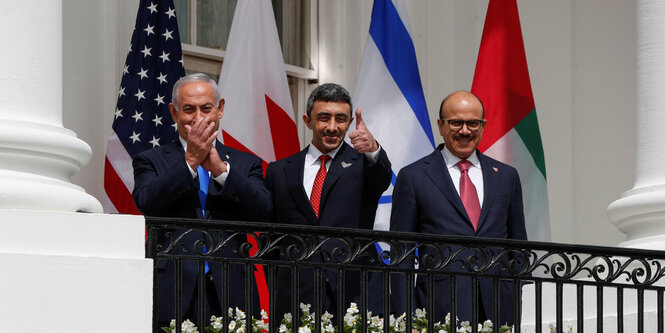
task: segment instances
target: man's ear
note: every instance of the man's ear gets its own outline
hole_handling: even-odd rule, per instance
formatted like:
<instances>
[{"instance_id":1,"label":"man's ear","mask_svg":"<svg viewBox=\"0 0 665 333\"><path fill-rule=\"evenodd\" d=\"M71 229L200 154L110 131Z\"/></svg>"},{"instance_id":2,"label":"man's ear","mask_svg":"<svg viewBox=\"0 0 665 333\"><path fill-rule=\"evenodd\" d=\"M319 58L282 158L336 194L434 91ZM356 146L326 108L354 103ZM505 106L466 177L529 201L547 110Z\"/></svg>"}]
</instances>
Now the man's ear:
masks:
<instances>
[{"instance_id":1,"label":"man's ear","mask_svg":"<svg viewBox=\"0 0 665 333\"><path fill-rule=\"evenodd\" d=\"M177 123L177 111L173 103L169 103L169 105L168 105L172 119L175 122L173 123Z\"/></svg>"},{"instance_id":2,"label":"man's ear","mask_svg":"<svg viewBox=\"0 0 665 333\"><path fill-rule=\"evenodd\" d=\"M439 118L438 120L437 118L437 126L438 124L439 133L442 137L444 136L444 132L443 127L444 129L444 124L445 124L443 120Z\"/></svg>"},{"instance_id":3,"label":"man's ear","mask_svg":"<svg viewBox=\"0 0 665 333\"><path fill-rule=\"evenodd\" d=\"M306 114L303 115L303 120L307 126L310 130L313 129L312 126L311 122L311 118Z\"/></svg>"},{"instance_id":4,"label":"man's ear","mask_svg":"<svg viewBox=\"0 0 665 333\"><path fill-rule=\"evenodd\" d=\"M222 98L221 97L218 103L218 110L220 120L222 118L225 104L225 100Z\"/></svg>"}]
</instances>

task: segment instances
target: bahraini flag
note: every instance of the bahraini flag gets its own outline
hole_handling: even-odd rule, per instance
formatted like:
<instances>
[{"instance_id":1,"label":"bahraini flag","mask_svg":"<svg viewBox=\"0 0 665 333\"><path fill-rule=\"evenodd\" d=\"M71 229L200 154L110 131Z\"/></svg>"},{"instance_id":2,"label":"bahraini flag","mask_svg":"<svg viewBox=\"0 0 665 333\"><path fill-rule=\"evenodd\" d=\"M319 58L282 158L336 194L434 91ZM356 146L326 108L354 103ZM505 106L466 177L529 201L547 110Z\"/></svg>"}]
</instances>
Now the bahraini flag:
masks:
<instances>
[{"instance_id":1,"label":"bahraini flag","mask_svg":"<svg viewBox=\"0 0 665 333\"><path fill-rule=\"evenodd\" d=\"M264 170L268 163L297 153L300 149L299 141L281 48L272 6L270 0L258 0L254 1L238 1L235 11L219 82L222 97L225 101L224 113L221 123L220 139L228 146L257 155L263 160ZM267 284L262 266L257 264L255 273L261 309L269 310ZM257 248L254 237L248 237L248 241L254 244L253 251Z\"/></svg>"}]
</instances>

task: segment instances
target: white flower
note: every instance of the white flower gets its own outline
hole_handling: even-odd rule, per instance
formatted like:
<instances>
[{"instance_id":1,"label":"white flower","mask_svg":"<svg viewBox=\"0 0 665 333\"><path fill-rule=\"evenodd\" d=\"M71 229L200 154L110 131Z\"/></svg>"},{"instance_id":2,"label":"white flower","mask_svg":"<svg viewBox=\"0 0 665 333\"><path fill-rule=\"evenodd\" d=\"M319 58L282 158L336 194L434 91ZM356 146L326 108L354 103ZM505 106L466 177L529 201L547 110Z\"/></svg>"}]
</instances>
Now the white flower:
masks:
<instances>
[{"instance_id":1,"label":"white flower","mask_svg":"<svg viewBox=\"0 0 665 333\"><path fill-rule=\"evenodd\" d=\"M469 321L464 321L459 325L461 326L458 332L471 332L472 330Z\"/></svg>"},{"instance_id":2,"label":"white flower","mask_svg":"<svg viewBox=\"0 0 665 333\"><path fill-rule=\"evenodd\" d=\"M236 308L236 318L237 320L241 320L246 318L245 313L237 307Z\"/></svg>"},{"instance_id":3,"label":"white flower","mask_svg":"<svg viewBox=\"0 0 665 333\"><path fill-rule=\"evenodd\" d=\"M284 316L284 321L285 319L287 323L291 323L292 321L292 317L291 313L286 313Z\"/></svg>"},{"instance_id":4,"label":"white flower","mask_svg":"<svg viewBox=\"0 0 665 333\"><path fill-rule=\"evenodd\" d=\"M175 328L176 322L175 318L174 320L173 318L170 322L170 325L168 325L172 328Z\"/></svg>"},{"instance_id":5,"label":"white flower","mask_svg":"<svg viewBox=\"0 0 665 333\"><path fill-rule=\"evenodd\" d=\"M416 309L415 312L416 317L419 319L424 319L426 317L426 313L425 309Z\"/></svg>"},{"instance_id":6,"label":"white flower","mask_svg":"<svg viewBox=\"0 0 665 333\"><path fill-rule=\"evenodd\" d=\"M445 318L445 322L446 324L450 324L451 323L450 319L451 319L450 313L448 313ZM455 322L456 324L459 320L459 319L457 316Z\"/></svg>"},{"instance_id":7,"label":"white flower","mask_svg":"<svg viewBox=\"0 0 665 333\"><path fill-rule=\"evenodd\" d=\"M235 320L234 320L230 322L229 325L229 330L234 330L236 328L236 324L237 325Z\"/></svg>"},{"instance_id":8,"label":"white flower","mask_svg":"<svg viewBox=\"0 0 665 333\"><path fill-rule=\"evenodd\" d=\"M406 325L404 319L406 315L406 313L404 313L397 318L396 318L392 315L390 315L389 320L389 326L394 327L395 331L400 332L404 332L406 328L405 329Z\"/></svg>"},{"instance_id":9,"label":"white flower","mask_svg":"<svg viewBox=\"0 0 665 333\"><path fill-rule=\"evenodd\" d=\"M181 331L184 333L198 333L198 330L196 326L188 319L184 321L181 326Z\"/></svg>"},{"instance_id":10,"label":"white flower","mask_svg":"<svg viewBox=\"0 0 665 333\"><path fill-rule=\"evenodd\" d=\"M300 308L303 313L303 314L308 315L311 307L311 305L309 304L300 303Z\"/></svg>"},{"instance_id":11,"label":"white flower","mask_svg":"<svg viewBox=\"0 0 665 333\"><path fill-rule=\"evenodd\" d=\"M372 327L379 328L383 326L383 318L382 320L379 316L375 316L370 318L370 327Z\"/></svg>"},{"instance_id":12,"label":"white flower","mask_svg":"<svg viewBox=\"0 0 665 333\"><path fill-rule=\"evenodd\" d=\"M333 325L329 323L323 326L322 325L322 329L324 333L334 333L335 331L335 329Z\"/></svg>"},{"instance_id":13,"label":"white flower","mask_svg":"<svg viewBox=\"0 0 665 333\"><path fill-rule=\"evenodd\" d=\"M356 321L356 317L354 316L345 316L344 318L344 322L349 326L355 326Z\"/></svg>"},{"instance_id":14,"label":"white flower","mask_svg":"<svg viewBox=\"0 0 665 333\"><path fill-rule=\"evenodd\" d=\"M333 316L333 315L329 313L326 310L325 312L321 317L322 321L328 321L332 320Z\"/></svg>"},{"instance_id":15,"label":"white flower","mask_svg":"<svg viewBox=\"0 0 665 333\"><path fill-rule=\"evenodd\" d=\"M211 325L215 330L220 330L223 326L223 318L221 317L217 317L213 315L210 319Z\"/></svg>"},{"instance_id":16,"label":"white flower","mask_svg":"<svg viewBox=\"0 0 665 333\"><path fill-rule=\"evenodd\" d=\"M282 324L281 324L279 328L279 332L287 332L288 329L286 325Z\"/></svg>"},{"instance_id":17,"label":"white flower","mask_svg":"<svg viewBox=\"0 0 665 333\"><path fill-rule=\"evenodd\" d=\"M311 333L311 331L309 327L305 326L306 327L300 327L298 331L298 333Z\"/></svg>"},{"instance_id":18,"label":"white flower","mask_svg":"<svg viewBox=\"0 0 665 333\"><path fill-rule=\"evenodd\" d=\"M359 311L356 303L352 302L347 310L347 314L355 314L359 313Z\"/></svg>"},{"instance_id":19,"label":"white flower","mask_svg":"<svg viewBox=\"0 0 665 333\"><path fill-rule=\"evenodd\" d=\"M262 308L261 313L261 319L266 320L269 318L268 313L264 310Z\"/></svg>"}]
</instances>

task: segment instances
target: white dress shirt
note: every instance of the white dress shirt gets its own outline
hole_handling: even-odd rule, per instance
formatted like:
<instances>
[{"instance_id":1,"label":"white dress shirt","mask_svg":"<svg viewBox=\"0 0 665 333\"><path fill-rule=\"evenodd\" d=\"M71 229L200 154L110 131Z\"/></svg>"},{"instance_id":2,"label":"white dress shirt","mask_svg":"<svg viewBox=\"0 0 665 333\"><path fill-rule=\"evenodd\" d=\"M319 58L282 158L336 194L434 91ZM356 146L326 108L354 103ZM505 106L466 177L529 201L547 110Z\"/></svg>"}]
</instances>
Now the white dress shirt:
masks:
<instances>
[{"instance_id":1,"label":"white dress shirt","mask_svg":"<svg viewBox=\"0 0 665 333\"><path fill-rule=\"evenodd\" d=\"M480 163L475 150L467 159L467 160L473 164L469 167L468 173L470 178L476 189L478 196L480 206L482 207L484 196L484 188L483 177ZM445 145L442 154L445 162L458 195L460 194L459 185L461 173L457 165L456 165L461 159L454 155L448 149Z\"/></svg>"},{"instance_id":2,"label":"white dress shirt","mask_svg":"<svg viewBox=\"0 0 665 333\"><path fill-rule=\"evenodd\" d=\"M227 178L231 168L229 163L227 162L222 162L226 164L226 172L224 172L218 176L217 177L209 177L214 180L219 184L223 186ZM187 166L193 179L195 179L198 175L198 174L197 170L192 170L191 166L185 161L185 163ZM183 138L179 136L179 139L186 153L187 149L187 141L183 139ZM209 176L211 176L211 174L209 170L208 172Z\"/></svg>"},{"instance_id":3,"label":"white dress shirt","mask_svg":"<svg viewBox=\"0 0 665 333\"><path fill-rule=\"evenodd\" d=\"M310 144L305 157L303 177L303 186L309 199L311 196L312 188L317 174L320 168L321 163L319 157L324 154L317 149L314 145ZM379 153L382 147L379 147L375 152L367 153L363 154L374 163L378 162ZM332 158L326 162L326 170L329 170L332 161L341 147L341 145L326 154Z\"/></svg>"}]
</instances>

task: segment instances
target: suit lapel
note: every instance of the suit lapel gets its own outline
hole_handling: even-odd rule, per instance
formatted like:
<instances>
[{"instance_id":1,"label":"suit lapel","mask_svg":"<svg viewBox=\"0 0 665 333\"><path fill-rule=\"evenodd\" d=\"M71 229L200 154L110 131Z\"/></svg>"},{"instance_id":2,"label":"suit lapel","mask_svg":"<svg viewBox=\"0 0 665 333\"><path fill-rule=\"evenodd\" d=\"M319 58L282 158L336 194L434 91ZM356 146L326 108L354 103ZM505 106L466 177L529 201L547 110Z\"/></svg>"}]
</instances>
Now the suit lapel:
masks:
<instances>
[{"instance_id":1,"label":"suit lapel","mask_svg":"<svg viewBox=\"0 0 665 333\"><path fill-rule=\"evenodd\" d=\"M340 149L333 160L332 160L323 185L322 190L319 211L320 216L324 210L327 197L331 189L341 176L355 164L361 163L363 161L359 161L360 154L355 152L349 145L343 142Z\"/></svg>"},{"instance_id":2,"label":"suit lapel","mask_svg":"<svg viewBox=\"0 0 665 333\"><path fill-rule=\"evenodd\" d=\"M185 152L183 147L179 139L176 139L173 143L173 144L166 145L164 148L170 162L174 164L180 162L182 162L184 159Z\"/></svg>"},{"instance_id":3,"label":"suit lapel","mask_svg":"<svg viewBox=\"0 0 665 333\"><path fill-rule=\"evenodd\" d=\"M313 226L317 224L317 219L303 186L304 168L305 158L308 148L306 147L305 149L289 158L286 160L286 164L283 170L288 190L298 208Z\"/></svg>"},{"instance_id":4,"label":"suit lapel","mask_svg":"<svg viewBox=\"0 0 665 333\"><path fill-rule=\"evenodd\" d=\"M483 203L481 209L481 214L479 219L478 230L480 230L488 215L489 210L492 205L498 185L498 175L499 169L494 164L492 160L478 151L478 155L480 162L483 176L484 194Z\"/></svg>"},{"instance_id":5,"label":"suit lapel","mask_svg":"<svg viewBox=\"0 0 665 333\"><path fill-rule=\"evenodd\" d=\"M230 165L232 156L233 151L218 141L216 141L215 147L221 160L224 162L228 162Z\"/></svg>"},{"instance_id":6,"label":"suit lapel","mask_svg":"<svg viewBox=\"0 0 665 333\"><path fill-rule=\"evenodd\" d=\"M456 190L451 177L449 173L441 152L443 145L440 145L429 157L425 162L426 165L424 170L427 175L437 187L445 196L451 204L461 215L465 217L465 221L472 227L470 220L461 200L459 195Z\"/></svg>"},{"instance_id":7,"label":"suit lapel","mask_svg":"<svg viewBox=\"0 0 665 333\"><path fill-rule=\"evenodd\" d=\"M173 167L175 168L177 163L183 163L185 160L185 151L183 146L178 138L176 138L173 144L164 147L167 155L171 162ZM197 192L199 188L199 182L197 177L193 182L196 186L196 189L194 197L191 202L191 207L194 207L196 218L207 218L210 214L209 210L206 210L206 216L203 216L200 201ZM209 181L213 181L211 177ZM209 182L209 189L211 188ZM194 170L195 172L198 170Z\"/></svg>"}]
</instances>

